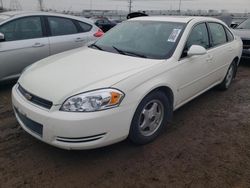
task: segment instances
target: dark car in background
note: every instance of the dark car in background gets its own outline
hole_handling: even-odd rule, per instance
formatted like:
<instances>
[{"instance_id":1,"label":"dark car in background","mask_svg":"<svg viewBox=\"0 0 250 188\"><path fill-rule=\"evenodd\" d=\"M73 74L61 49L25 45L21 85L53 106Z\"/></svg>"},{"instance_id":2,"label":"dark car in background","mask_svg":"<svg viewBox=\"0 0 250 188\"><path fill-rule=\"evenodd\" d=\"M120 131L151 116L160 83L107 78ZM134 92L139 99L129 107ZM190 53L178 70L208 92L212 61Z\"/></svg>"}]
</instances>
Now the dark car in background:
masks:
<instances>
[{"instance_id":1,"label":"dark car in background","mask_svg":"<svg viewBox=\"0 0 250 188\"><path fill-rule=\"evenodd\" d=\"M106 32L118 24L114 22L109 20L107 17L98 17L96 18L91 18L94 22L96 26L97 26L101 29L102 29L103 32Z\"/></svg>"},{"instance_id":2,"label":"dark car in background","mask_svg":"<svg viewBox=\"0 0 250 188\"><path fill-rule=\"evenodd\" d=\"M237 26L234 30L234 33L239 36L240 36L243 42L243 52L242 57L245 58L250 58L250 18L249 18Z\"/></svg>"}]
</instances>

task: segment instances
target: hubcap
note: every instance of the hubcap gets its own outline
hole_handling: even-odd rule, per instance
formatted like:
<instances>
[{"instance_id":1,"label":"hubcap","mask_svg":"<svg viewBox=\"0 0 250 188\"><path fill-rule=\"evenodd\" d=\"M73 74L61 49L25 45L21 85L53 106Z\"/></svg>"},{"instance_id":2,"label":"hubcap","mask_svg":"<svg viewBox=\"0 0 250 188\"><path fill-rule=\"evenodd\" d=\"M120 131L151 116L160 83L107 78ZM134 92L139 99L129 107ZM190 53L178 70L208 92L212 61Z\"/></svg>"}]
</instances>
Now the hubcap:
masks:
<instances>
[{"instance_id":1,"label":"hubcap","mask_svg":"<svg viewBox=\"0 0 250 188\"><path fill-rule=\"evenodd\" d=\"M139 124L139 129L140 133L144 136L150 136L154 134L157 131L161 124L163 120L164 112L164 107L162 103L158 100L153 100L146 104L142 111L140 115Z\"/></svg>"},{"instance_id":2,"label":"hubcap","mask_svg":"<svg viewBox=\"0 0 250 188\"><path fill-rule=\"evenodd\" d=\"M228 88L231 83L232 79L233 79L234 71L233 66L230 66L228 73L226 77L226 87Z\"/></svg>"}]
</instances>

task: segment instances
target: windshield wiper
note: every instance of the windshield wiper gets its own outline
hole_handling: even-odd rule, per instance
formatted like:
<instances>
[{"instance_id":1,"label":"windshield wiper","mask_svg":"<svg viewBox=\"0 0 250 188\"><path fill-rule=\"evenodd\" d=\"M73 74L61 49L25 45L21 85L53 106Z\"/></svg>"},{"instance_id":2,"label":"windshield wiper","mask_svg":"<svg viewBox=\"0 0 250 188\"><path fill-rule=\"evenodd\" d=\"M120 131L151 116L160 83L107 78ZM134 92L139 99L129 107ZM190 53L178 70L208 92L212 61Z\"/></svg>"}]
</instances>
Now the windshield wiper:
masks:
<instances>
[{"instance_id":1,"label":"windshield wiper","mask_svg":"<svg viewBox=\"0 0 250 188\"><path fill-rule=\"evenodd\" d=\"M103 51L103 49L99 46L94 43L94 44L89 45L89 47L94 47L98 49Z\"/></svg>"},{"instance_id":2,"label":"windshield wiper","mask_svg":"<svg viewBox=\"0 0 250 188\"><path fill-rule=\"evenodd\" d=\"M145 55L141 54L134 52L133 52L122 50L114 46L112 46L117 52L123 55L131 55L144 58L149 58Z\"/></svg>"},{"instance_id":3,"label":"windshield wiper","mask_svg":"<svg viewBox=\"0 0 250 188\"><path fill-rule=\"evenodd\" d=\"M112 46L116 51L123 55L127 55L126 54L123 50L121 50L114 46Z\"/></svg>"}]
</instances>

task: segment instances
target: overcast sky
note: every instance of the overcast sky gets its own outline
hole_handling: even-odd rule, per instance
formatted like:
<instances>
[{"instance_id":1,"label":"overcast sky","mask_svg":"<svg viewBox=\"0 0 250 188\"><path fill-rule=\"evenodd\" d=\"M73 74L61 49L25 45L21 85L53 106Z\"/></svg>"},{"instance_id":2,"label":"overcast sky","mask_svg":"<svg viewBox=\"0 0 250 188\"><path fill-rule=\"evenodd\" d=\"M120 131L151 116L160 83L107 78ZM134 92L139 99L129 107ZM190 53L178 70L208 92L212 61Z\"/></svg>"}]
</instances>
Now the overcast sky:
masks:
<instances>
[{"instance_id":1,"label":"overcast sky","mask_svg":"<svg viewBox=\"0 0 250 188\"><path fill-rule=\"evenodd\" d=\"M128 10L128 0L44 0L45 7L48 9L67 10L76 11L80 11L84 9L107 9ZM250 12L250 0L182 0L181 9L184 10L190 9L195 10L201 9L203 10L214 9L219 10L224 9L235 12ZM172 9L178 9L180 0L133 0L133 11L140 10L149 10L154 9L159 10L163 9L165 10ZM15 1L19 1L21 5L23 10L36 10L38 7L37 0L2 0L5 7L9 8L11 3Z\"/></svg>"}]
</instances>

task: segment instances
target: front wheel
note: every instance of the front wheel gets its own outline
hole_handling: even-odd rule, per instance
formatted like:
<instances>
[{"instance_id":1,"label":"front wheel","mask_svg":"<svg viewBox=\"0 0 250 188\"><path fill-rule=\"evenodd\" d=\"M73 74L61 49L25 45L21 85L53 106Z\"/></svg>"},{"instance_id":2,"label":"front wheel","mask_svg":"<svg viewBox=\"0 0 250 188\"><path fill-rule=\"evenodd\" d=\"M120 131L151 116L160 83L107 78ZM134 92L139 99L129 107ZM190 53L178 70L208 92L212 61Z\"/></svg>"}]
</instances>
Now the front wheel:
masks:
<instances>
[{"instance_id":1,"label":"front wheel","mask_svg":"<svg viewBox=\"0 0 250 188\"><path fill-rule=\"evenodd\" d=\"M234 78L236 71L236 64L234 61L230 66L226 75L222 83L218 86L219 88L219 89L223 90L227 90L231 84Z\"/></svg>"},{"instance_id":2,"label":"front wheel","mask_svg":"<svg viewBox=\"0 0 250 188\"><path fill-rule=\"evenodd\" d=\"M162 129L166 123L168 118L171 113L170 103L168 98L164 93L160 91L156 91L146 96L141 102L137 108L132 121L129 136L129 138L133 143L138 144L144 144L148 143L152 141L160 134Z\"/></svg>"}]
</instances>

